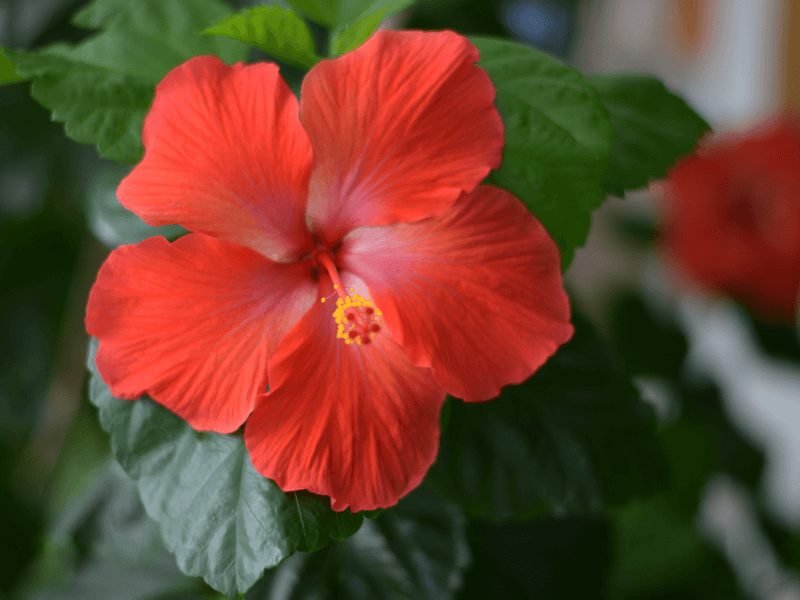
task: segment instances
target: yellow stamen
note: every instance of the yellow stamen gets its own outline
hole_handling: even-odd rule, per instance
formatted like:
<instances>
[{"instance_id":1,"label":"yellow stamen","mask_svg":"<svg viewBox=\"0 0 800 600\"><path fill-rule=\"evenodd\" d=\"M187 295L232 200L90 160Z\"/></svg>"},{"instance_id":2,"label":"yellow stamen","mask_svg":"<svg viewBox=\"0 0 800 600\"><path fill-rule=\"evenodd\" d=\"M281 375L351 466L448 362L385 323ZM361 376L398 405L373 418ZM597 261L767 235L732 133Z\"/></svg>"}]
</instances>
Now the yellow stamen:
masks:
<instances>
[{"instance_id":1,"label":"yellow stamen","mask_svg":"<svg viewBox=\"0 0 800 600\"><path fill-rule=\"evenodd\" d=\"M353 287L345 288L342 283L337 268L330 256L325 253L320 253L316 258L326 269L333 284L334 291L330 296L320 298L320 302L324 303L335 295L339 296L336 302L336 308L332 314L337 326L337 339L342 339L347 345L358 344L356 345L370 344L382 329L382 313L371 301L356 293Z\"/></svg>"},{"instance_id":2,"label":"yellow stamen","mask_svg":"<svg viewBox=\"0 0 800 600\"><path fill-rule=\"evenodd\" d=\"M353 288L349 288L351 294L338 298L336 304L337 308L333 313L333 317L337 325L337 338L343 340L347 345L356 344L360 345L371 342L375 338L381 327L380 319L382 313L373 303L362 296L353 292Z\"/></svg>"}]
</instances>

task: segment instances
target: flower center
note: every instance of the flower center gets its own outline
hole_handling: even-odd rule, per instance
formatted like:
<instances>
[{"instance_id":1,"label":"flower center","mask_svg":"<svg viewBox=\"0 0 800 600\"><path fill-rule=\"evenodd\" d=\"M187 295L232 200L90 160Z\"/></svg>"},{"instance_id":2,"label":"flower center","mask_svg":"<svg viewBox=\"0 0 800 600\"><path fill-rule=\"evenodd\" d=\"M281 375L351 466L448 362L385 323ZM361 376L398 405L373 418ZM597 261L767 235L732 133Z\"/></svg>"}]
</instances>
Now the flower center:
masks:
<instances>
[{"instance_id":1,"label":"flower center","mask_svg":"<svg viewBox=\"0 0 800 600\"><path fill-rule=\"evenodd\" d=\"M356 293L354 288L344 288L335 265L327 253L320 253L317 257L318 261L325 267L332 281L335 292L338 296L335 309L332 314L333 318L337 325L336 337L343 340L346 345L354 344L363 345L370 344L382 329L382 313L371 301ZM328 297L322 297L320 301L324 303L328 302Z\"/></svg>"}]
</instances>

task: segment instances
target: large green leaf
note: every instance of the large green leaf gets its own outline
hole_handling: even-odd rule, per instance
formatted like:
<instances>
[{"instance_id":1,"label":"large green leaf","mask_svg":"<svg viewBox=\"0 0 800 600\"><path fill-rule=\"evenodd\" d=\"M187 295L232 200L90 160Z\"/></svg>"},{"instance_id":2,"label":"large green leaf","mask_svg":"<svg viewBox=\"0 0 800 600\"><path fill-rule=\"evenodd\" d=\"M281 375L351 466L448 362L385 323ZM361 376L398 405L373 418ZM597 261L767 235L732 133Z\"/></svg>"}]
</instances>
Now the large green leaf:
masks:
<instances>
[{"instance_id":1,"label":"large green leaf","mask_svg":"<svg viewBox=\"0 0 800 600\"><path fill-rule=\"evenodd\" d=\"M361 45L380 25L384 20L413 4L415 0L380 0L371 2L352 3L359 12L346 17L331 34L330 51L331 55L337 56L354 49Z\"/></svg>"},{"instance_id":2,"label":"large green leaf","mask_svg":"<svg viewBox=\"0 0 800 600\"><path fill-rule=\"evenodd\" d=\"M52 112L54 120L64 123L67 135L78 142L97 145L101 156L123 162L135 162L141 155L140 133L143 118L151 102L154 86L170 69L195 55L215 54L230 62L245 58L246 47L231 40L203 36L198 32L225 16L229 11L220 0L139 0L135 2L122 2L118 0L97 0L75 18L80 26L102 27L103 31L75 46L59 45L30 53L14 52L9 54L20 75L33 80L32 96Z\"/></svg>"},{"instance_id":3,"label":"large green leaf","mask_svg":"<svg viewBox=\"0 0 800 600\"><path fill-rule=\"evenodd\" d=\"M439 455L429 477L431 483L472 514L491 519L524 518L544 513L563 514L596 513L609 504L620 503L659 488L664 481L665 467L657 441L652 410L641 399L629 380L609 358L603 345L586 323L578 319L575 336L544 367L524 384L507 388L499 399L487 403L471 404L454 401L442 439Z\"/></svg>"},{"instance_id":4,"label":"large green leaf","mask_svg":"<svg viewBox=\"0 0 800 600\"><path fill-rule=\"evenodd\" d=\"M626 191L644 187L649 181L663 177L671 166L682 156L691 152L702 135L709 130L708 124L682 99L669 91L659 80L648 76L624 74L591 76L587 79L599 93L609 116L614 133L614 138L606 181L607 191L620 196Z\"/></svg>"},{"instance_id":5,"label":"large green leaf","mask_svg":"<svg viewBox=\"0 0 800 600\"><path fill-rule=\"evenodd\" d=\"M129 167L109 163L105 167L97 171L88 188L85 196L88 224L91 231L102 243L111 248L124 244L133 244L156 235L161 235L169 239L173 239L186 232L181 227L174 225L155 227L148 225L135 214L124 208L117 199L116 190L120 181L128 173Z\"/></svg>"},{"instance_id":6,"label":"large green leaf","mask_svg":"<svg viewBox=\"0 0 800 600\"><path fill-rule=\"evenodd\" d=\"M229 595L248 590L259 578L265 569L276 565L294 552L318 550L333 539L343 539L355 533L362 521L362 516L347 512L337 513L330 509L328 499L306 493L283 493L274 483L258 474L252 466L241 436L196 432L179 418L147 399L128 401L114 399L94 367L94 345L88 362L91 371L90 398L99 409L101 424L111 435L113 453L127 473L136 481L146 511L158 524L166 546L176 557L180 569L186 574L202 576L209 585Z\"/></svg>"},{"instance_id":7,"label":"large green leaf","mask_svg":"<svg viewBox=\"0 0 800 600\"><path fill-rule=\"evenodd\" d=\"M23 78L17 71L15 64L8 57L4 48L0 47L0 85L4 85L18 82L23 80Z\"/></svg>"},{"instance_id":8,"label":"large green leaf","mask_svg":"<svg viewBox=\"0 0 800 600\"><path fill-rule=\"evenodd\" d=\"M316 53L313 39L307 24L291 10L277 5L253 7L231 16L205 30L205 34L227 37L247 43L286 63L307 69L313 66L319 59Z\"/></svg>"},{"instance_id":9,"label":"large green leaf","mask_svg":"<svg viewBox=\"0 0 800 600\"><path fill-rule=\"evenodd\" d=\"M464 518L460 511L445 503L427 490L419 489L390 511L384 511L378 518L366 521L358 533L344 543L331 546L315 554L296 554L268 575L248 596L249 600L276 598L287 600L343 598L354 600L383 598L417 600L448 600L461 587L463 571L469 563L469 553L466 541Z\"/></svg>"},{"instance_id":10,"label":"large green leaf","mask_svg":"<svg viewBox=\"0 0 800 600\"><path fill-rule=\"evenodd\" d=\"M12 57L19 71L32 80L31 93L38 102L52 111L52 119L64 123L66 135L76 141L88 144L96 144L100 155L106 158L123 162L136 162L142 153L140 138L142 123L153 94L153 86L107 69L77 62L69 57L70 49L61 46L30 54L12 53Z\"/></svg>"},{"instance_id":11,"label":"large green leaf","mask_svg":"<svg viewBox=\"0 0 800 600\"><path fill-rule=\"evenodd\" d=\"M481 51L480 65L489 73L497 90L497 105L504 120L506 131L506 143L502 166L492 177L495 183L517 195L547 228L560 247L563 265L568 266L575 248L583 244L589 230L591 214L605 199L605 178L612 133L606 112L596 92L579 73L547 55L527 46L503 40L475 37L473 41Z\"/></svg>"}]
</instances>

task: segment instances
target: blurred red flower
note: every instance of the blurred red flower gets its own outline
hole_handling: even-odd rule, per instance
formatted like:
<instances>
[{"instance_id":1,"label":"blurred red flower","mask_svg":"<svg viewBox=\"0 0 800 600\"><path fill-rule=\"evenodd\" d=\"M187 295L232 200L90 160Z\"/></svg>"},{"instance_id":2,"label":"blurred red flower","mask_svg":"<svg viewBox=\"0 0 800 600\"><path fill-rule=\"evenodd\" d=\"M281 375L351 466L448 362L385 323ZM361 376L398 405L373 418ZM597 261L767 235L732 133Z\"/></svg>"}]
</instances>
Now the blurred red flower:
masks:
<instances>
[{"instance_id":1,"label":"blurred red flower","mask_svg":"<svg viewBox=\"0 0 800 600\"><path fill-rule=\"evenodd\" d=\"M146 393L198 429L226 433L245 425L245 441L256 469L286 491L304 489L330 496L333 509L365 510L392 505L419 483L436 456L439 434L439 415L446 393L474 402L496 397L502 386L527 379L571 334L568 301L562 286L558 250L551 238L518 200L502 189L477 185L500 161L504 133L488 75L476 66L477 49L456 33L383 32L349 55L319 63L305 78L299 104L271 63L227 66L214 57L197 57L170 72L158 87L143 133L145 156L117 190L122 203L152 225L179 223L192 232L172 243L160 237L114 250L102 267L88 301L86 330L100 340L96 366L116 396L131 399Z\"/></svg>"},{"instance_id":2,"label":"blurred red flower","mask_svg":"<svg viewBox=\"0 0 800 600\"><path fill-rule=\"evenodd\" d=\"M703 289L735 298L768 320L791 321L797 308L800 291L800 122L786 118L766 124L747 133L714 137L705 142L696 154L681 161L670 173L665 187L666 217L664 240L668 253L682 273Z\"/></svg>"}]
</instances>

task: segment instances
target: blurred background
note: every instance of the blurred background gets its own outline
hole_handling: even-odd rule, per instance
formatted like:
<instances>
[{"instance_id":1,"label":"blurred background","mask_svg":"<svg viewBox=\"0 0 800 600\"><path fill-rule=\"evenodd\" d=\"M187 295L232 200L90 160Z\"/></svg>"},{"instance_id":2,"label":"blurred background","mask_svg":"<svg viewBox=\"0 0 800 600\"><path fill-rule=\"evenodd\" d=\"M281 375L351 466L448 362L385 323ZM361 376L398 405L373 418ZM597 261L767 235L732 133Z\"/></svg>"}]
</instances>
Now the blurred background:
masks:
<instances>
[{"instance_id":1,"label":"blurred background","mask_svg":"<svg viewBox=\"0 0 800 600\"><path fill-rule=\"evenodd\" d=\"M575 598L574 577L587 569L593 591L584 598L721 598L800 599L800 343L795 329L759 321L733 302L708 297L683 284L664 262L655 243L659 226L658 195L644 190L609 202L595 215L589 242L577 255L566 277L576 306L592 319L656 409L671 469L670 491L616 510L607 520L545 520L535 524L539 546L530 550L531 572L524 598ZM123 171L100 160L92 148L74 144L29 95L26 83L0 87L0 526L0 598L214 598L212 591L177 572L126 483L110 462L109 443L85 397L86 338L82 321L87 292L109 247L148 234L135 217L123 217L113 190ZM800 0L422 0L396 20L399 26L509 36L545 50L587 72L635 71L655 74L692 104L717 131L740 129L787 109L800 109ZM0 0L0 46L29 49L57 41L76 41L87 34L69 25L69 16L83 3L78 0ZM121 559L123 546L154 549L139 572Z\"/></svg>"}]
</instances>

